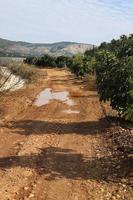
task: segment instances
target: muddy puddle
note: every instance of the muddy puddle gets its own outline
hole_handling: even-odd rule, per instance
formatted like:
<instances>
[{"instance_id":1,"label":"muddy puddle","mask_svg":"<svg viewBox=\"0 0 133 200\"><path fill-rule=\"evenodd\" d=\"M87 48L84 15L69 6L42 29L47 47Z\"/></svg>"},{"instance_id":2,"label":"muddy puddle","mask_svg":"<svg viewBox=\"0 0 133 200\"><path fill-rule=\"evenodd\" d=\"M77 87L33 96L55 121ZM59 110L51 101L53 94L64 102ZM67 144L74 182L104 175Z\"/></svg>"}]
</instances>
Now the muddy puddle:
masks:
<instances>
[{"instance_id":1,"label":"muddy puddle","mask_svg":"<svg viewBox=\"0 0 133 200\"><path fill-rule=\"evenodd\" d=\"M36 101L35 100L35 105L37 106L41 106L46 105L50 103L50 101L55 100L57 100L66 104L70 106L74 106L75 104L75 103L70 97L70 93L67 91L57 92L53 92L51 88L47 88L39 94Z\"/></svg>"}]
</instances>

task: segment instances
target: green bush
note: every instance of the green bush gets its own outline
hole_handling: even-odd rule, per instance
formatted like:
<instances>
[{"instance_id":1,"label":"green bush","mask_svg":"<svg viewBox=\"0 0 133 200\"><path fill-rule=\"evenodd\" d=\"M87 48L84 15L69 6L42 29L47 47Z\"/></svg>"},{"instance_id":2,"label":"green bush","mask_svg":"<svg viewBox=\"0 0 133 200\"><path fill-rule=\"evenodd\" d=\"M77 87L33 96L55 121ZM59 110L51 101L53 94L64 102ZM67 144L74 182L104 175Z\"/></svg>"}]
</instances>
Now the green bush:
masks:
<instances>
[{"instance_id":1,"label":"green bush","mask_svg":"<svg viewBox=\"0 0 133 200\"><path fill-rule=\"evenodd\" d=\"M45 55L41 57L27 57L24 61L24 63L34 65L41 67L49 67L50 66L51 67L56 65L55 60L55 58L51 56L46 54L47 55Z\"/></svg>"},{"instance_id":2,"label":"green bush","mask_svg":"<svg viewBox=\"0 0 133 200\"><path fill-rule=\"evenodd\" d=\"M83 76L87 74L92 74L93 72L94 67L95 59L91 57L89 57L83 54L79 54L72 57L62 56L57 57L53 57L49 55L45 55L41 57L28 57L24 60L24 64L25 63L41 67L43 68L48 67L57 67L61 68L66 67L70 69L70 71L78 76Z\"/></svg>"},{"instance_id":3,"label":"green bush","mask_svg":"<svg viewBox=\"0 0 133 200\"><path fill-rule=\"evenodd\" d=\"M68 67L70 68L71 72L77 75L78 76L84 76L88 74L92 74L93 73L94 59L86 56L87 55L77 54L79 55L75 55L72 59L72 61Z\"/></svg>"},{"instance_id":4,"label":"green bush","mask_svg":"<svg viewBox=\"0 0 133 200\"><path fill-rule=\"evenodd\" d=\"M119 114L125 116L127 120L128 119L133 120L133 115L132 117L133 112L132 107L133 109L133 97L130 92L133 87L133 85L131 82L131 80L133 76L133 57L129 57L118 59L114 53L104 50L99 52L98 52L96 56L96 67L97 81L98 91L100 95L100 100L106 101L107 100L111 102L111 106L119 112Z\"/></svg>"},{"instance_id":5,"label":"green bush","mask_svg":"<svg viewBox=\"0 0 133 200\"><path fill-rule=\"evenodd\" d=\"M64 56L60 56L56 58L55 59L55 63L56 67L62 68L67 66L69 59L69 57Z\"/></svg>"}]
</instances>

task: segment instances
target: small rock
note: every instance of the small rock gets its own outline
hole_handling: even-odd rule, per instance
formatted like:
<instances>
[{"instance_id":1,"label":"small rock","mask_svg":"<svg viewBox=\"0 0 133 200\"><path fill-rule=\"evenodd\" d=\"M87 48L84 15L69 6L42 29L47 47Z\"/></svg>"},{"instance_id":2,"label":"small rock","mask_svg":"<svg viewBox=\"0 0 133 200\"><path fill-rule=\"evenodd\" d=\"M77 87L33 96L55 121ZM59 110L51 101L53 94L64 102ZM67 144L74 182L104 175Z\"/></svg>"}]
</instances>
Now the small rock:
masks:
<instances>
[{"instance_id":1,"label":"small rock","mask_svg":"<svg viewBox=\"0 0 133 200\"><path fill-rule=\"evenodd\" d=\"M40 171L44 171L45 168L41 167L43 168L40 168Z\"/></svg>"},{"instance_id":2,"label":"small rock","mask_svg":"<svg viewBox=\"0 0 133 200\"><path fill-rule=\"evenodd\" d=\"M28 187L24 187L24 190L28 190L29 188Z\"/></svg>"},{"instance_id":3,"label":"small rock","mask_svg":"<svg viewBox=\"0 0 133 200\"><path fill-rule=\"evenodd\" d=\"M131 132L132 135L133 133L133 129L132 128L130 132Z\"/></svg>"},{"instance_id":4,"label":"small rock","mask_svg":"<svg viewBox=\"0 0 133 200\"><path fill-rule=\"evenodd\" d=\"M116 197L114 196L112 196L112 200L116 200Z\"/></svg>"},{"instance_id":5,"label":"small rock","mask_svg":"<svg viewBox=\"0 0 133 200\"><path fill-rule=\"evenodd\" d=\"M104 192L104 189L103 188L99 189L102 191L100 192Z\"/></svg>"},{"instance_id":6,"label":"small rock","mask_svg":"<svg viewBox=\"0 0 133 200\"><path fill-rule=\"evenodd\" d=\"M121 181L122 183L126 183L126 179L123 178Z\"/></svg>"},{"instance_id":7,"label":"small rock","mask_svg":"<svg viewBox=\"0 0 133 200\"><path fill-rule=\"evenodd\" d=\"M116 169L120 169L120 165L119 164L116 168Z\"/></svg>"},{"instance_id":8,"label":"small rock","mask_svg":"<svg viewBox=\"0 0 133 200\"><path fill-rule=\"evenodd\" d=\"M29 198L35 197L33 196L35 195L31 193L29 196Z\"/></svg>"},{"instance_id":9,"label":"small rock","mask_svg":"<svg viewBox=\"0 0 133 200\"><path fill-rule=\"evenodd\" d=\"M125 188L127 186L125 184L121 184L123 185L121 186Z\"/></svg>"},{"instance_id":10,"label":"small rock","mask_svg":"<svg viewBox=\"0 0 133 200\"><path fill-rule=\"evenodd\" d=\"M119 200L121 196L118 194L116 196Z\"/></svg>"}]
</instances>

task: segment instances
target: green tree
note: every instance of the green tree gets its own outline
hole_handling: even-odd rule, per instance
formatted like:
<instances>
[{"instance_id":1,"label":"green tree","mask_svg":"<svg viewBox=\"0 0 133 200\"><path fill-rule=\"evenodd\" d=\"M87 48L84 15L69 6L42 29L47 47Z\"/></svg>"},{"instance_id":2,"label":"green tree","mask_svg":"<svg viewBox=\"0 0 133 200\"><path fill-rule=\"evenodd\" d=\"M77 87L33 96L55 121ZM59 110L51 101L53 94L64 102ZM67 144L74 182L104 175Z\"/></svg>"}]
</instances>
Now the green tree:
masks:
<instances>
[{"instance_id":1,"label":"green tree","mask_svg":"<svg viewBox=\"0 0 133 200\"><path fill-rule=\"evenodd\" d=\"M107 100L111 102L111 106L119 112L119 114L127 113L127 110L132 108L133 101L132 100L132 95L130 95L130 92L133 86L131 82L131 80L133 76L133 58L129 57L122 59L119 60L114 53L104 50L99 52L96 56L96 61L97 59L96 65L97 83L98 87L98 91L100 95L100 100L106 101Z\"/></svg>"}]
</instances>

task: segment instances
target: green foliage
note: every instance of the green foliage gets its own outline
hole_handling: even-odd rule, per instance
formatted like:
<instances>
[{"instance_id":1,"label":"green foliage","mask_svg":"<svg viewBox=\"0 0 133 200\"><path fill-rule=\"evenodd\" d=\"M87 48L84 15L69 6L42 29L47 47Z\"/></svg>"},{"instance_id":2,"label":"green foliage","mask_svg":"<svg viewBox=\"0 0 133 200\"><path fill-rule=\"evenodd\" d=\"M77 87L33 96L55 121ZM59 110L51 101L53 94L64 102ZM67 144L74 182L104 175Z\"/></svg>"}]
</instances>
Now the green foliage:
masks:
<instances>
[{"instance_id":1,"label":"green foliage","mask_svg":"<svg viewBox=\"0 0 133 200\"><path fill-rule=\"evenodd\" d=\"M133 56L133 34L132 34L128 36L123 35L120 37L121 38L117 40L113 39L110 43L103 42L103 44L102 42L98 49L101 50L108 50L115 53L115 55L119 58L121 58L129 56Z\"/></svg>"},{"instance_id":2,"label":"green foliage","mask_svg":"<svg viewBox=\"0 0 133 200\"><path fill-rule=\"evenodd\" d=\"M133 122L133 104L130 105L129 104L126 110L123 115L123 118L124 116L126 120L129 120ZM133 99L132 98L132 100L133 100Z\"/></svg>"},{"instance_id":3,"label":"green foliage","mask_svg":"<svg viewBox=\"0 0 133 200\"><path fill-rule=\"evenodd\" d=\"M41 57L28 57L24 60L24 64L25 63L38 66L42 67L55 66L55 58L51 56L46 54L47 55L45 55Z\"/></svg>"},{"instance_id":4,"label":"green foliage","mask_svg":"<svg viewBox=\"0 0 133 200\"><path fill-rule=\"evenodd\" d=\"M128 94L129 96L129 100L130 100L127 106L127 108L123 115L124 116L126 120L130 120L133 121L133 78L132 79L130 82L130 88L132 88L129 92Z\"/></svg>"},{"instance_id":5,"label":"green foliage","mask_svg":"<svg viewBox=\"0 0 133 200\"><path fill-rule=\"evenodd\" d=\"M91 57L94 56L97 51L97 47L93 46L93 48L89 50L85 51L84 55L87 56Z\"/></svg>"},{"instance_id":6,"label":"green foliage","mask_svg":"<svg viewBox=\"0 0 133 200\"><path fill-rule=\"evenodd\" d=\"M72 72L73 73L77 75L78 76L84 76L88 74L92 74L93 73L94 59L85 55L79 54L77 56L76 54L73 58L71 63L69 67Z\"/></svg>"},{"instance_id":7,"label":"green foliage","mask_svg":"<svg viewBox=\"0 0 133 200\"><path fill-rule=\"evenodd\" d=\"M28 58L24 59L24 63L32 65L30 64L33 64L33 61L34 57L26 57Z\"/></svg>"},{"instance_id":8,"label":"green foliage","mask_svg":"<svg viewBox=\"0 0 133 200\"><path fill-rule=\"evenodd\" d=\"M118 40L112 40L111 43L107 44L108 43L102 43L95 54L96 63L95 66L97 78L97 81L98 91L100 95L100 100L104 101L108 100L111 102L111 106L119 112L119 114L129 120L133 120L133 37L131 34L129 37L125 36L120 36L122 37Z\"/></svg>"},{"instance_id":9,"label":"green foliage","mask_svg":"<svg viewBox=\"0 0 133 200\"><path fill-rule=\"evenodd\" d=\"M71 58L64 56L60 56L56 58L55 59L55 66L61 68L66 67L69 62L69 61Z\"/></svg>"},{"instance_id":10,"label":"green foliage","mask_svg":"<svg viewBox=\"0 0 133 200\"><path fill-rule=\"evenodd\" d=\"M86 55L79 54L72 57L68 57L64 56L54 57L47 55L45 55L41 57L27 57L24 61L25 63L41 67L57 67L61 68L64 67L68 67L72 73L76 74L78 76L83 76L87 74L92 74L93 72L93 71L95 60L94 58L86 56Z\"/></svg>"}]
</instances>

